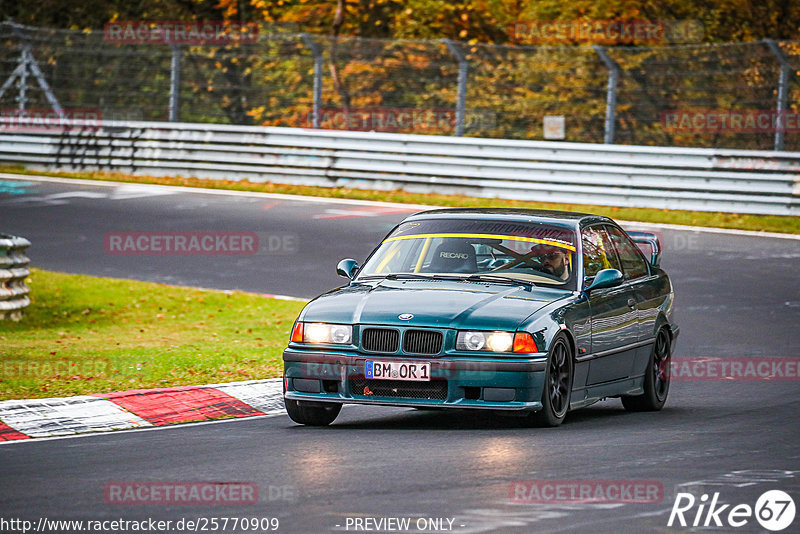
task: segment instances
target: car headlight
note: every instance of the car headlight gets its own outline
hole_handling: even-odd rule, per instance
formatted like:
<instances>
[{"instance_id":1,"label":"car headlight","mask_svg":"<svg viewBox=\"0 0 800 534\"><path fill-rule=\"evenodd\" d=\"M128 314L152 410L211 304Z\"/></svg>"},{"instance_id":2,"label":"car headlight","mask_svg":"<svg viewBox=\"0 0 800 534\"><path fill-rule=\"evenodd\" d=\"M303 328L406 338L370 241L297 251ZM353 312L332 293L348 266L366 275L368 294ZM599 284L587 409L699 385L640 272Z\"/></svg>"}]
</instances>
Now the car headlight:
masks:
<instances>
[{"instance_id":1,"label":"car headlight","mask_svg":"<svg viewBox=\"0 0 800 534\"><path fill-rule=\"evenodd\" d=\"M337 344L351 344L352 340L352 326L348 325L319 323L305 323L297 321L293 329L291 339L294 342Z\"/></svg>"},{"instance_id":2,"label":"car headlight","mask_svg":"<svg viewBox=\"0 0 800 534\"><path fill-rule=\"evenodd\" d=\"M457 336L456 345L456 350L473 351L506 352L525 353L538 352L537 347L531 335L526 332L515 332L517 333L498 331L493 332L477 331L459 331Z\"/></svg>"}]
</instances>

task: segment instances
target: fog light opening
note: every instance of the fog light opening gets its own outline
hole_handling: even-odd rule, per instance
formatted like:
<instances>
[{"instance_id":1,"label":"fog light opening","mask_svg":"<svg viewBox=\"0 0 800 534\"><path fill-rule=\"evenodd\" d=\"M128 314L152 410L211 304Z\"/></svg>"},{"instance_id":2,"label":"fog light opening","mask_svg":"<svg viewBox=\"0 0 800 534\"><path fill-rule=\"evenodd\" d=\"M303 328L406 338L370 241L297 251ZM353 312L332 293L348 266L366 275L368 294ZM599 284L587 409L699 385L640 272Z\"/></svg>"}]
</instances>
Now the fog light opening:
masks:
<instances>
[{"instance_id":1,"label":"fog light opening","mask_svg":"<svg viewBox=\"0 0 800 534\"><path fill-rule=\"evenodd\" d=\"M467 400L480 400L481 387L466 386L463 387L464 391L464 398Z\"/></svg>"}]
</instances>

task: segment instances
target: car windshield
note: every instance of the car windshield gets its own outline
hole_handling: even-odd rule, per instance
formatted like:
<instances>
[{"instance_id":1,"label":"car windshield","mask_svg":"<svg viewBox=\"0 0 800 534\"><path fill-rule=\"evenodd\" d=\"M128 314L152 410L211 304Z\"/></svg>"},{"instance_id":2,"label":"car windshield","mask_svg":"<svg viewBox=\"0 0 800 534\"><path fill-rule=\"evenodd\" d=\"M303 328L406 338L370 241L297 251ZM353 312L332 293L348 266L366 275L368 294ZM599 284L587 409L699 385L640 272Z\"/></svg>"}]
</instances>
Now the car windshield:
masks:
<instances>
[{"instance_id":1,"label":"car windshield","mask_svg":"<svg viewBox=\"0 0 800 534\"><path fill-rule=\"evenodd\" d=\"M500 281L504 279L575 290L576 245L575 233L572 229L550 224L510 221L441 220L435 219L402 223L386 238L359 272L358 279L362 280L393 275L416 275L420 277L437 277L480 278L473 275L485 275L484 281Z\"/></svg>"}]
</instances>

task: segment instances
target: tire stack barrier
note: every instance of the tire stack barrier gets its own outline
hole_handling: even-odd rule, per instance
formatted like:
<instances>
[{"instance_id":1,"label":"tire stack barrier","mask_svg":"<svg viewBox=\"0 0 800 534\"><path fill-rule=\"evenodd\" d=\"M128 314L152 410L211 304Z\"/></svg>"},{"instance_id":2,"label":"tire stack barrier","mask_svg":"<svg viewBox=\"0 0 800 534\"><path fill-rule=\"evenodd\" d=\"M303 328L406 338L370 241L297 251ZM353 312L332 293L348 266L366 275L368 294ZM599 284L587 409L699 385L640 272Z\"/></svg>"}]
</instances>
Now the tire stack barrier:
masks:
<instances>
[{"instance_id":1,"label":"tire stack barrier","mask_svg":"<svg viewBox=\"0 0 800 534\"><path fill-rule=\"evenodd\" d=\"M22 318L24 308L31 303L28 295L30 290L24 282L30 273L29 266L30 260L25 254L26 249L32 244L27 239L0 233L0 320L7 319L17 321Z\"/></svg>"}]
</instances>

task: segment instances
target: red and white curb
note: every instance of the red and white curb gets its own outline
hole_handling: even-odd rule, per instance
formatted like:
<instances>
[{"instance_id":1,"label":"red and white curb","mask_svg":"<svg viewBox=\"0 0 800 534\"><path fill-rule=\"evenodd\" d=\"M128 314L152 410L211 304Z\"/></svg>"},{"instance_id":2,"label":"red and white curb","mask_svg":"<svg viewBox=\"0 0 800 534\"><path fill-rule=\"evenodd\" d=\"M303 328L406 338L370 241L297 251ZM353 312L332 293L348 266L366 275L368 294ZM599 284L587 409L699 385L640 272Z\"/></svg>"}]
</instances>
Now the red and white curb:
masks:
<instances>
[{"instance_id":1,"label":"red and white curb","mask_svg":"<svg viewBox=\"0 0 800 534\"><path fill-rule=\"evenodd\" d=\"M284 413L281 378L198 386L182 386L166 388L133 390L103 394L56 398L0 401L0 442L33 438L64 436L92 432L103 432L173 424L260 415L276 415Z\"/></svg>"}]
</instances>

